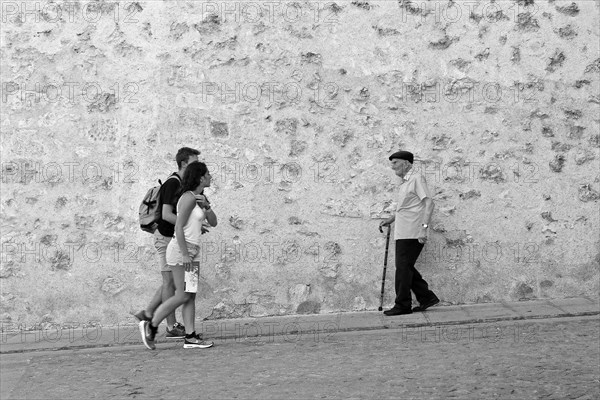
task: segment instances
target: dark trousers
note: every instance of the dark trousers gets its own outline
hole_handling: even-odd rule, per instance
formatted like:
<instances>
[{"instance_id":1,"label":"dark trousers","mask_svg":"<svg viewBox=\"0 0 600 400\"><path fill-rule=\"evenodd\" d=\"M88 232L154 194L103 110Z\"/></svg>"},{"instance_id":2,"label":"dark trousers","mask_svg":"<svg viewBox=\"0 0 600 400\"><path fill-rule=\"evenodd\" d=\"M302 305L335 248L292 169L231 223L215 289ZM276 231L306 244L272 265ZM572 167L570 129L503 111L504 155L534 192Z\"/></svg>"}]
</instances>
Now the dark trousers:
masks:
<instances>
[{"instance_id":1,"label":"dark trousers","mask_svg":"<svg viewBox=\"0 0 600 400\"><path fill-rule=\"evenodd\" d=\"M412 301L411 294L411 289L415 294L417 301L421 304L435 297L435 294L428 288L428 284L422 277L420 273L416 270L414 266L425 244L418 243L418 239L400 239L395 241L395 263L396 267L395 282L395 289L396 295L395 304L395 308L406 309L410 309Z\"/></svg>"}]
</instances>

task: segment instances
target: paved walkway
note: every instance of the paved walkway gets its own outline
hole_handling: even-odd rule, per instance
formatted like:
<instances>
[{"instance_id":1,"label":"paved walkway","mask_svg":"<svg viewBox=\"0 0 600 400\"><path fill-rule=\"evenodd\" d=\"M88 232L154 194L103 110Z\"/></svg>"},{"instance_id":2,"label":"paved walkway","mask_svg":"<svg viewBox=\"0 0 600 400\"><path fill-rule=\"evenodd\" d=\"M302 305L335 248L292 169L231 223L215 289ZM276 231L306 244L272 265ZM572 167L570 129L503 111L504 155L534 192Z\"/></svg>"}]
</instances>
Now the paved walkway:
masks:
<instances>
[{"instance_id":1,"label":"paved walkway","mask_svg":"<svg viewBox=\"0 0 600 400\"><path fill-rule=\"evenodd\" d=\"M568 299L460 306L437 306L424 313L384 318L380 312L369 312L235 320L203 321L197 326L216 342L211 349L183 349L180 341L160 340L155 351L147 350L141 343L136 325L67 331L14 333L4 335L0 359L0 399L106 399L110 398L171 399L194 398L221 399L515 399L600 399L600 311L598 299L574 298Z\"/></svg>"},{"instance_id":2,"label":"paved walkway","mask_svg":"<svg viewBox=\"0 0 600 400\"><path fill-rule=\"evenodd\" d=\"M503 303L492 303L446 306L436 306L423 312L400 316L388 317L378 311L237 319L230 319L196 322L196 330L215 341L258 342L269 342L280 336L289 341L293 341L309 337L320 339L331 337L341 332L387 329L404 329L424 327L438 327L450 325L500 322L547 318L600 315L600 299L581 297L574 298ZM52 328L44 330L16 330L12 332L1 332L0 354L47 350L93 348L137 344L141 342L137 325L133 316L130 322L117 326L100 326L85 328ZM164 325L159 329L162 334L158 336L158 343L164 340Z\"/></svg>"}]
</instances>

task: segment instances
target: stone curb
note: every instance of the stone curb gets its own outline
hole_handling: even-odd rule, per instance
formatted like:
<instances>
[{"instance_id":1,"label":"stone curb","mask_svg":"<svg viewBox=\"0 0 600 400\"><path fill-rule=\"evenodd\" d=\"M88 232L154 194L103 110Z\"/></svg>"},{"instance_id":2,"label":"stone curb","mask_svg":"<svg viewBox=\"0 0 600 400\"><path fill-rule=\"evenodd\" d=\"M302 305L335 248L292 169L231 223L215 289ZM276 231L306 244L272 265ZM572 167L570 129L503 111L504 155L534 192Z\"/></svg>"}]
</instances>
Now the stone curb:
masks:
<instances>
[{"instance_id":1,"label":"stone curb","mask_svg":"<svg viewBox=\"0 0 600 400\"><path fill-rule=\"evenodd\" d=\"M583 298L553 300L539 300L509 303L490 303L456 306L436 306L425 312L393 317L388 317L376 311L336 313L219 320L196 321L197 330L203 333L206 338L214 341L257 342L261 338L278 337L288 341L298 340L304 335L318 339L342 332L370 331L387 329L400 330L429 327L450 326L559 318L582 317L600 315L599 299ZM0 344L0 354L118 347L128 345L141 345L137 323L116 326L96 327L84 329L71 329L66 331L67 335L57 329L47 334L43 331L3 332ZM177 341L165 339L163 334L158 337L158 343L176 343Z\"/></svg>"}]
</instances>

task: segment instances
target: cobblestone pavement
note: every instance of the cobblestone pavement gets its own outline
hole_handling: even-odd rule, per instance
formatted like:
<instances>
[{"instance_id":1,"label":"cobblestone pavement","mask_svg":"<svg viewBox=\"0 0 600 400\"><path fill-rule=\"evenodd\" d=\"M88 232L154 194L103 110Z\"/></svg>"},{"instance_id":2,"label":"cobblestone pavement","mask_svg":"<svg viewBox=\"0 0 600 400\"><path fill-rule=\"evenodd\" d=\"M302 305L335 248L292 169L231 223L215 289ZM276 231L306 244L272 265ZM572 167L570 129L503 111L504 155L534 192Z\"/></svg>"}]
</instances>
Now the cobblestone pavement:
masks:
<instances>
[{"instance_id":1,"label":"cobblestone pavement","mask_svg":"<svg viewBox=\"0 0 600 400\"><path fill-rule=\"evenodd\" d=\"M600 398L600 320L595 316L448 326L435 326L341 333L317 333L300 337L282 336L220 340L209 350L184 350L180 342L158 343L156 351L147 350L141 345L104 348L7 354L2 356L2 397L12 399L165 398L264 399L357 398L432 399L594 399Z\"/></svg>"}]
</instances>

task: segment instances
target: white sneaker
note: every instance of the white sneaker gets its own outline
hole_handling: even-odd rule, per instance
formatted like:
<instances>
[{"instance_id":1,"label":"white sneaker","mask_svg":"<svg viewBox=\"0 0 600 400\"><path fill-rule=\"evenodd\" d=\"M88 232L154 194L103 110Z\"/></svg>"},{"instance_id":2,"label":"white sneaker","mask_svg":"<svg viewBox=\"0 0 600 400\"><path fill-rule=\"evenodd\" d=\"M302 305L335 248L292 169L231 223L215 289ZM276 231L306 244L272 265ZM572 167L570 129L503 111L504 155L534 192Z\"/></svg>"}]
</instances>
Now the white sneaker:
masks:
<instances>
[{"instance_id":1,"label":"white sneaker","mask_svg":"<svg viewBox=\"0 0 600 400\"><path fill-rule=\"evenodd\" d=\"M144 344L148 349L153 350L156 348L155 343L155 333L150 326L150 322L146 321L140 321L139 326L140 333Z\"/></svg>"},{"instance_id":2,"label":"white sneaker","mask_svg":"<svg viewBox=\"0 0 600 400\"><path fill-rule=\"evenodd\" d=\"M185 336L183 348L186 349L194 348L198 348L202 349L211 347L215 344L213 342L201 340L199 336L199 335L194 332L189 336L187 335Z\"/></svg>"}]
</instances>

